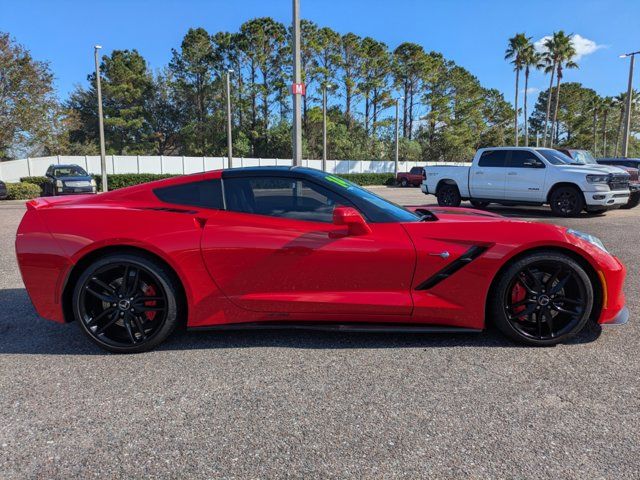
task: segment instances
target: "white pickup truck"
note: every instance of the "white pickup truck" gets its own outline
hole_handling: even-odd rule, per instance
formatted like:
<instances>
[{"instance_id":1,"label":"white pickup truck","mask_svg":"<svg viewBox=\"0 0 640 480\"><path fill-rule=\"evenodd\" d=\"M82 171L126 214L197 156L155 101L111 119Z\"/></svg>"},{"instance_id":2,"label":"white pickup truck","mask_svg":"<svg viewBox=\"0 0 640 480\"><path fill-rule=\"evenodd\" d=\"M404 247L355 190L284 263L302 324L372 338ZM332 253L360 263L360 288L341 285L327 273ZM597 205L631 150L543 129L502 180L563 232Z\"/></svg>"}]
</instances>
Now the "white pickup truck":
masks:
<instances>
[{"instance_id":1,"label":"white pickup truck","mask_svg":"<svg viewBox=\"0 0 640 480\"><path fill-rule=\"evenodd\" d=\"M424 194L435 194L440 206L459 206L462 200L470 200L475 207L484 207L491 203L506 205L538 205L549 204L554 214L565 217L578 215L582 211L599 212L626 204L629 198L629 175L621 169L602 165L576 165L570 157L553 149L521 147L482 148L477 151L471 164L456 166L425 166L425 178L420 186Z\"/></svg>"}]
</instances>

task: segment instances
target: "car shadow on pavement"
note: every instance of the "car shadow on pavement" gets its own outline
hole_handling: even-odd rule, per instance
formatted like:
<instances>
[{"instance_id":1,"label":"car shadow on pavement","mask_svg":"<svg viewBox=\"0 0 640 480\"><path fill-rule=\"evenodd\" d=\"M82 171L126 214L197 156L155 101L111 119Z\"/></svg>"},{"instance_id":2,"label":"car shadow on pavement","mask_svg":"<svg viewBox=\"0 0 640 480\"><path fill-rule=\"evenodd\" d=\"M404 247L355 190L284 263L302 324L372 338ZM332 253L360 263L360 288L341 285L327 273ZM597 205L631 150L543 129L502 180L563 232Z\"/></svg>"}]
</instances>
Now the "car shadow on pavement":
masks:
<instances>
[{"instance_id":1,"label":"car shadow on pavement","mask_svg":"<svg viewBox=\"0 0 640 480\"><path fill-rule=\"evenodd\" d=\"M477 347L530 348L525 346L512 343L490 327L484 333L470 334L383 333L328 332L318 331L290 330L194 331L177 331L157 349L161 351L203 349L226 349L264 347L308 349L353 349ZM106 353L91 342L74 323L60 324L39 318L31 304L25 289L0 289L0 304L3 308L0 312L0 354L103 355ZM600 336L601 328L597 325L591 325L567 344L582 344L592 342Z\"/></svg>"}]
</instances>

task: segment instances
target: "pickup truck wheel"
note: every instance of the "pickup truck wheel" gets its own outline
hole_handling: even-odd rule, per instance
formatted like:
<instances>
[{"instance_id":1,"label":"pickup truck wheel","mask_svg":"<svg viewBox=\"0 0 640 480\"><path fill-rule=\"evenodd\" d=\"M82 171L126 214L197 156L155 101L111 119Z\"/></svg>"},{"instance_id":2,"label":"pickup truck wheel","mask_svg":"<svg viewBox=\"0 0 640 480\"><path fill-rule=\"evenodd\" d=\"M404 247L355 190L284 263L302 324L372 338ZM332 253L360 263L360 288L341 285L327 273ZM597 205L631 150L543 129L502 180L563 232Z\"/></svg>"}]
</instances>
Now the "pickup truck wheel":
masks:
<instances>
[{"instance_id":1,"label":"pickup truck wheel","mask_svg":"<svg viewBox=\"0 0 640 480\"><path fill-rule=\"evenodd\" d=\"M567 186L555 189L551 195L550 202L551 210L555 215L563 217L570 217L577 216L585 208L585 203L583 195L576 187Z\"/></svg>"},{"instance_id":2,"label":"pickup truck wheel","mask_svg":"<svg viewBox=\"0 0 640 480\"><path fill-rule=\"evenodd\" d=\"M619 208L623 209L629 209L634 208L640 204L640 192L636 192L632 193L628 202L624 205Z\"/></svg>"},{"instance_id":3,"label":"pickup truck wheel","mask_svg":"<svg viewBox=\"0 0 640 480\"><path fill-rule=\"evenodd\" d=\"M438 190L436 195L438 202L438 206L449 206L456 207L460 206L461 202L461 196L459 191L456 185L446 184L441 186Z\"/></svg>"},{"instance_id":4,"label":"pickup truck wheel","mask_svg":"<svg viewBox=\"0 0 640 480\"><path fill-rule=\"evenodd\" d=\"M402 178L401 182L400 183L401 187L406 187L404 188L408 187L408 182L406 178Z\"/></svg>"},{"instance_id":5,"label":"pickup truck wheel","mask_svg":"<svg viewBox=\"0 0 640 480\"><path fill-rule=\"evenodd\" d=\"M486 208L489 204L491 202L477 201L473 200L469 203L471 203L473 207L478 208Z\"/></svg>"},{"instance_id":6,"label":"pickup truck wheel","mask_svg":"<svg viewBox=\"0 0 640 480\"><path fill-rule=\"evenodd\" d=\"M539 252L530 254L509 266L500 276L497 284L492 293L489 306L491 315L497 328L508 337L519 342L537 346L551 346L565 341L574 336L584 328L590 317L594 303L593 285L588 275L579 263L570 257L563 254L552 252Z\"/></svg>"}]
</instances>

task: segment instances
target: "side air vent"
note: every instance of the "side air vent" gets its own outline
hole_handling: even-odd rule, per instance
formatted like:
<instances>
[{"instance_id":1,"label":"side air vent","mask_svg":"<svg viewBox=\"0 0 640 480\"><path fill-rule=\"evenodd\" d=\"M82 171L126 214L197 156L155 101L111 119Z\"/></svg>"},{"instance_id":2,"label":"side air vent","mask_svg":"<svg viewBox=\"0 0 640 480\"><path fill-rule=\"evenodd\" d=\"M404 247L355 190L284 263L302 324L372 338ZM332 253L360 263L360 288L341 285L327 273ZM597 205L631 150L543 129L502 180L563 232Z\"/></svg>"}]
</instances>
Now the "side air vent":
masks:
<instances>
[{"instance_id":1,"label":"side air vent","mask_svg":"<svg viewBox=\"0 0 640 480\"><path fill-rule=\"evenodd\" d=\"M474 260L487 250L487 247L479 246L472 246L461 256L432 276L421 283L416 288L416 290L428 290L455 273Z\"/></svg>"}]
</instances>

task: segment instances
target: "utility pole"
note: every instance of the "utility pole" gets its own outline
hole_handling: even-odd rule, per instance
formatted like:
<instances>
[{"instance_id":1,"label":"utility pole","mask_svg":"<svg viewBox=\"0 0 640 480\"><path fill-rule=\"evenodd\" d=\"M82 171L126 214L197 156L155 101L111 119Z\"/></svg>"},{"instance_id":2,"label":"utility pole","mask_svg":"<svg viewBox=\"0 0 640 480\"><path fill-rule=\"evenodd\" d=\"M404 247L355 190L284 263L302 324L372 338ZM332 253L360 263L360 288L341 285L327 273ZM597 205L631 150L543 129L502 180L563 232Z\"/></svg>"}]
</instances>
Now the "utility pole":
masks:
<instances>
[{"instance_id":1,"label":"utility pole","mask_svg":"<svg viewBox=\"0 0 640 480\"><path fill-rule=\"evenodd\" d=\"M301 165L302 149L301 101L302 90L298 91L296 86L301 86L300 47L300 27L299 4L299 0L293 0L293 66L294 74L293 101L293 113L294 117L293 122L292 143L293 165L297 166Z\"/></svg>"},{"instance_id":2,"label":"utility pole","mask_svg":"<svg viewBox=\"0 0 640 480\"><path fill-rule=\"evenodd\" d=\"M98 52L103 46L98 45L94 45L94 55L96 75L96 83L98 106L99 128L100 147L101 157L101 176L102 192L108 192L108 183L106 165L106 155L103 118L103 111L101 89L101 79L99 63Z\"/></svg>"},{"instance_id":3,"label":"utility pole","mask_svg":"<svg viewBox=\"0 0 640 480\"><path fill-rule=\"evenodd\" d=\"M233 70L226 70L226 99L227 121L227 137L228 159L228 168L233 168L233 157L232 134L231 98L230 83L230 74L233 73Z\"/></svg>"},{"instance_id":4,"label":"utility pole","mask_svg":"<svg viewBox=\"0 0 640 480\"><path fill-rule=\"evenodd\" d=\"M636 51L628 54L621 55L620 58L630 57L630 65L627 94L626 103L626 112L624 133L623 140L622 156L626 158L628 157L628 147L630 134L631 120L632 112L631 112L633 89L633 76L635 55L640 53L640 51Z\"/></svg>"},{"instance_id":5,"label":"utility pole","mask_svg":"<svg viewBox=\"0 0 640 480\"><path fill-rule=\"evenodd\" d=\"M322 97L323 119L323 148L322 167L322 171L326 171L327 161L327 108L327 85L323 83L322 90Z\"/></svg>"}]
</instances>

